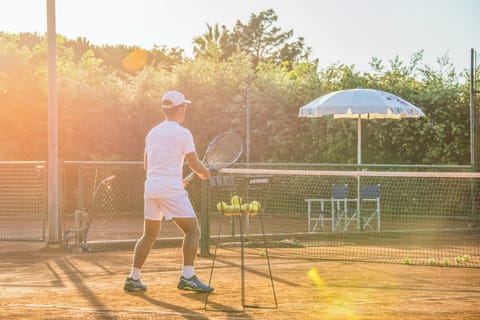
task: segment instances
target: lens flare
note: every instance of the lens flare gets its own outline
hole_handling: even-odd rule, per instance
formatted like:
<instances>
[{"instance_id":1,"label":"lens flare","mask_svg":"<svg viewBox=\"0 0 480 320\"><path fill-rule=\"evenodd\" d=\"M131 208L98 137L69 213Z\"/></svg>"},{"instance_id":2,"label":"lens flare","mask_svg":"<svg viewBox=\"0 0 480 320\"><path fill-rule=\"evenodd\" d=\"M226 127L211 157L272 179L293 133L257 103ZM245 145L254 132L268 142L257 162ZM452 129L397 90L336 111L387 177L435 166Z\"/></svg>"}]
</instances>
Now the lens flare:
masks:
<instances>
[{"instance_id":1,"label":"lens flare","mask_svg":"<svg viewBox=\"0 0 480 320\"><path fill-rule=\"evenodd\" d=\"M147 51L144 50L139 48L136 48L123 59L121 63L123 68L129 72L133 72L138 71L144 68L147 63L148 59L148 55Z\"/></svg>"}]
</instances>

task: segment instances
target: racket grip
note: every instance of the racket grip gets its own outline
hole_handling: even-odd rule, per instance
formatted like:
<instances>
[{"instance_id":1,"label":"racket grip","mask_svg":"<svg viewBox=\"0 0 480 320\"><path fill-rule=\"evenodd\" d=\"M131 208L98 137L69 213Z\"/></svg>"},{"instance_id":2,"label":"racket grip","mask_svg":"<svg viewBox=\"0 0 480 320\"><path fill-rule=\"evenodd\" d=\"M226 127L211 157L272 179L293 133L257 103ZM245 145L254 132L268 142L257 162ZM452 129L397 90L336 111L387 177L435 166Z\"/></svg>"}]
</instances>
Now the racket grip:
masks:
<instances>
[{"instance_id":1,"label":"racket grip","mask_svg":"<svg viewBox=\"0 0 480 320\"><path fill-rule=\"evenodd\" d=\"M195 173L193 172L190 173L190 174L185 177L185 179L188 183L189 182L194 178Z\"/></svg>"}]
</instances>

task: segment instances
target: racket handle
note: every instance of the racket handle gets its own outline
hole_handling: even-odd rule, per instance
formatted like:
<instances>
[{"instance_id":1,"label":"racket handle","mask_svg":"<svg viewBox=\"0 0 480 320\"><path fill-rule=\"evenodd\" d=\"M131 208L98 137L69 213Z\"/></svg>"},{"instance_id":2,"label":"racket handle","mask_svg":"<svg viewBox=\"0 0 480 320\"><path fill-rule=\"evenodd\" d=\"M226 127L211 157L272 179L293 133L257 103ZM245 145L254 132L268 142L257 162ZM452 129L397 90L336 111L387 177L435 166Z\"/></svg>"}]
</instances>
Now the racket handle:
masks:
<instances>
[{"instance_id":1,"label":"racket handle","mask_svg":"<svg viewBox=\"0 0 480 320\"><path fill-rule=\"evenodd\" d=\"M194 178L195 173L193 172L190 173L190 174L185 177L185 179L188 183L189 182Z\"/></svg>"}]
</instances>

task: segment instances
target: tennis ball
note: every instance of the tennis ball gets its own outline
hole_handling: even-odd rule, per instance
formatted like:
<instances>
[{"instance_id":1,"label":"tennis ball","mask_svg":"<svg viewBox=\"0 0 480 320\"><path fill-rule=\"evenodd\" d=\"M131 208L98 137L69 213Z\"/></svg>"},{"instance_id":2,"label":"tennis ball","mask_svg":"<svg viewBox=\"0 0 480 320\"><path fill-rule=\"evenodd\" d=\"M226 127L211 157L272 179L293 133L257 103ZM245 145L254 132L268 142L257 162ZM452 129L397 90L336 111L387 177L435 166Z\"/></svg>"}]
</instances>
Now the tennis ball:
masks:
<instances>
[{"instance_id":1,"label":"tennis ball","mask_svg":"<svg viewBox=\"0 0 480 320\"><path fill-rule=\"evenodd\" d=\"M320 276L317 269L315 268L311 268L307 273L308 278L312 280L318 287L323 287L325 286L325 282L324 281Z\"/></svg>"},{"instance_id":2,"label":"tennis ball","mask_svg":"<svg viewBox=\"0 0 480 320\"><path fill-rule=\"evenodd\" d=\"M408 265L410 265L412 263L412 259L409 257L407 257L404 259L404 263Z\"/></svg>"},{"instance_id":3,"label":"tennis ball","mask_svg":"<svg viewBox=\"0 0 480 320\"><path fill-rule=\"evenodd\" d=\"M258 210L257 206L256 206L251 203L249 204L248 205L248 213L250 216L254 216L258 214Z\"/></svg>"},{"instance_id":4,"label":"tennis ball","mask_svg":"<svg viewBox=\"0 0 480 320\"><path fill-rule=\"evenodd\" d=\"M228 204L227 203L222 201L222 210L224 211L228 209Z\"/></svg>"},{"instance_id":5,"label":"tennis ball","mask_svg":"<svg viewBox=\"0 0 480 320\"><path fill-rule=\"evenodd\" d=\"M237 206L241 205L242 200L240 196L236 195L232 197L231 200L231 204L234 205L239 205Z\"/></svg>"},{"instance_id":6,"label":"tennis ball","mask_svg":"<svg viewBox=\"0 0 480 320\"><path fill-rule=\"evenodd\" d=\"M435 265L436 264L436 260L433 258L429 258L427 261L428 265Z\"/></svg>"},{"instance_id":7,"label":"tennis ball","mask_svg":"<svg viewBox=\"0 0 480 320\"><path fill-rule=\"evenodd\" d=\"M462 259L464 258L460 256L456 256L455 259L455 260L457 263L461 263L465 260Z\"/></svg>"},{"instance_id":8,"label":"tennis ball","mask_svg":"<svg viewBox=\"0 0 480 320\"><path fill-rule=\"evenodd\" d=\"M448 266L450 264L450 260L448 258L444 258L442 262L444 264L442 265Z\"/></svg>"},{"instance_id":9,"label":"tennis ball","mask_svg":"<svg viewBox=\"0 0 480 320\"><path fill-rule=\"evenodd\" d=\"M250 205L252 210L256 210L258 211L261 207L260 203L259 202L254 200L255 201L252 201Z\"/></svg>"},{"instance_id":10,"label":"tennis ball","mask_svg":"<svg viewBox=\"0 0 480 320\"><path fill-rule=\"evenodd\" d=\"M260 250L258 253L259 255L263 257L266 256L266 251L264 250Z\"/></svg>"},{"instance_id":11,"label":"tennis ball","mask_svg":"<svg viewBox=\"0 0 480 320\"><path fill-rule=\"evenodd\" d=\"M227 210L228 206L225 202L218 202L216 206L217 210L219 211L223 211Z\"/></svg>"},{"instance_id":12,"label":"tennis ball","mask_svg":"<svg viewBox=\"0 0 480 320\"><path fill-rule=\"evenodd\" d=\"M469 255L465 255L464 254L463 259L465 262L470 262L471 261L471 257Z\"/></svg>"}]
</instances>

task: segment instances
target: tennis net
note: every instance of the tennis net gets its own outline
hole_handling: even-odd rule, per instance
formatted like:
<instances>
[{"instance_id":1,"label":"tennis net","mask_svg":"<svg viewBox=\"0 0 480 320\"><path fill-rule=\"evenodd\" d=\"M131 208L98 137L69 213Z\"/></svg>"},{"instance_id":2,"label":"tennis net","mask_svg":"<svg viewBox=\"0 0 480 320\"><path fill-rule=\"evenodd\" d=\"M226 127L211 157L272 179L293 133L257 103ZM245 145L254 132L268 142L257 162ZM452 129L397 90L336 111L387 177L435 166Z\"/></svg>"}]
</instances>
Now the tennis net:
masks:
<instances>
[{"instance_id":1,"label":"tennis net","mask_svg":"<svg viewBox=\"0 0 480 320\"><path fill-rule=\"evenodd\" d=\"M446 265L480 267L480 229L479 225L480 191L480 173L462 172L334 171L254 169L229 168L221 170L221 175L210 184L210 212L209 219L210 237L214 245L221 243L233 246L238 245L239 236L244 235L245 247L257 248L266 247L272 255L317 259L325 259ZM231 198L236 195L240 196L244 203L259 202L261 206L258 215L227 216L217 210L217 204L223 202L230 204Z\"/></svg>"}]
</instances>

